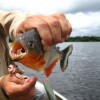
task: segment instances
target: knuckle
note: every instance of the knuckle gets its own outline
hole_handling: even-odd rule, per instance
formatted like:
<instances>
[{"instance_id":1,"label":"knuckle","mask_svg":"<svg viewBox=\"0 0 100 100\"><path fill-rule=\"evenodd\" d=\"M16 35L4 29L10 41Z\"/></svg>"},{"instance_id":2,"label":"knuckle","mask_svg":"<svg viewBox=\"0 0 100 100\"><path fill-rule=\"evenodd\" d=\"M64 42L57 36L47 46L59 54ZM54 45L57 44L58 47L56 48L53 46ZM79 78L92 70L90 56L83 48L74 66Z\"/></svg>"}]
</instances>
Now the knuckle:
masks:
<instances>
[{"instance_id":1,"label":"knuckle","mask_svg":"<svg viewBox=\"0 0 100 100\"><path fill-rule=\"evenodd\" d=\"M51 46L52 44L52 38L46 36L44 40L47 45Z\"/></svg>"},{"instance_id":2,"label":"knuckle","mask_svg":"<svg viewBox=\"0 0 100 100\"><path fill-rule=\"evenodd\" d=\"M62 30L62 38L66 38L66 37L69 33L69 29L67 28L66 30L66 28Z\"/></svg>"},{"instance_id":3,"label":"knuckle","mask_svg":"<svg viewBox=\"0 0 100 100\"><path fill-rule=\"evenodd\" d=\"M66 16L62 13L58 13L57 16L60 17L64 17Z\"/></svg>"},{"instance_id":4,"label":"knuckle","mask_svg":"<svg viewBox=\"0 0 100 100\"><path fill-rule=\"evenodd\" d=\"M48 35L44 35L43 40L45 45L50 46L52 45L52 38L50 34L46 34Z\"/></svg>"},{"instance_id":5,"label":"knuckle","mask_svg":"<svg viewBox=\"0 0 100 100\"><path fill-rule=\"evenodd\" d=\"M59 21L57 19L53 19L52 22L51 20L49 24L54 27L58 27L59 25Z\"/></svg>"},{"instance_id":6,"label":"knuckle","mask_svg":"<svg viewBox=\"0 0 100 100\"><path fill-rule=\"evenodd\" d=\"M31 20L36 19L36 16L30 16L25 19L27 20Z\"/></svg>"},{"instance_id":7,"label":"knuckle","mask_svg":"<svg viewBox=\"0 0 100 100\"><path fill-rule=\"evenodd\" d=\"M70 34L72 31L72 27L70 23L69 23L65 25L65 28L63 28L63 33L66 34Z\"/></svg>"},{"instance_id":8,"label":"knuckle","mask_svg":"<svg viewBox=\"0 0 100 100\"><path fill-rule=\"evenodd\" d=\"M72 27L70 23L69 25L69 33L73 32L72 31Z\"/></svg>"},{"instance_id":9,"label":"knuckle","mask_svg":"<svg viewBox=\"0 0 100 100\"><path fill-rule=\"evenodd\" d=\"M68 30L64 29L63 32L62 36L63 34L63 37L66 37L68 33Z\"/></svg>"},{"instance_id":10,"label":"knuckle","mask_svg":"<svg viewBox=\"0 0 100 100\"><path fill-rule=\"evenodd\" d=\"M47 28L48 26L48 24L44 22L42 22L37 25L40 27Z\"/></svg>"},{"instance_id":11,"label":"knuckle","mask_svg":"<svg viewBox=\"0 0 100 100\"><path fill-rule=\"evenodd\" d=\"M59 38L53 42L54 44L61 43L61 38Z\"/></svg>"},{"instance_id":12,"label":"knuckle","mask_svg":"<svg viewBox=\"0 0 100 100\"><path fill-rule=\"evenodd\" d=\"M33 18L34 17L28 17L26 20L27 23L32 22Z\"/></svg>"}]
</instances>

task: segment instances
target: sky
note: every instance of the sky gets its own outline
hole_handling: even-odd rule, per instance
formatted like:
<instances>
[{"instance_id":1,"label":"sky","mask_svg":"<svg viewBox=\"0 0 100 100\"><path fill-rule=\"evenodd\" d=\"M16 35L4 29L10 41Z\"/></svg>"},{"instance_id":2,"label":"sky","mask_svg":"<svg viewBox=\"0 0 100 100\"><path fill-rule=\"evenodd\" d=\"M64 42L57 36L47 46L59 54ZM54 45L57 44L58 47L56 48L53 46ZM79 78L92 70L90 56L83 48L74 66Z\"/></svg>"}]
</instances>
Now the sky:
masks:
<instances>
[{"instance_id":1,"label":"sky","mask_svg":"<svg viewBox=\"0 0 100 100\"><path fill-rule=\"evenodd\" d=\"M68 19L72 26L73 30L71 36L100 36L100 0L0 0L0 9L12 11L10 10L16 10L20 11L19 10L23 12L26 12L34 14L41 14L48 15L59 12L64 13L67 19Z\"/></svg>"}]
</instances>

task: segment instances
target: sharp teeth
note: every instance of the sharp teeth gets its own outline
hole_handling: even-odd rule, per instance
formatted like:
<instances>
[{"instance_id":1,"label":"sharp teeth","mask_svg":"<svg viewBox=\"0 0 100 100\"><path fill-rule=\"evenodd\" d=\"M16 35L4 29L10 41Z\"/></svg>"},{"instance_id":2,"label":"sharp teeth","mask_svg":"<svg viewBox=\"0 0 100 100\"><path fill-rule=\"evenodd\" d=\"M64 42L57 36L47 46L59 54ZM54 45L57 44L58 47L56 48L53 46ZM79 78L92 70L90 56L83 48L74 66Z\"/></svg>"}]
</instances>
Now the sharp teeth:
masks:
<instances>
[{"instance_id":1,"label":"sharp teeth","mask_svg":"<svg viewBox=\"0 0 100 100\"><path fill-rule=\"evenodd\" d=\"M21 50L18 50L16 55L15 52L14 54L12 47L9 52L10 56L13 60L16 59L20 58L27 53L23 52L25 53L21 52Z\"/></svg>"},{"instance_id":2,"label":"sharp teeth","mask_svg":"<svg viewBox=\"0 0 100 100\"><path fill-rule=\"evenodd\" d=\"M10 55L13 60L16 59L21 58L25 53L18 54L10 53Z\"/></svg>"},{"instance_id":3,"label":"sharp teeth","mask_svg":"<svg viewBox=\"0 0 100 100\"><path fill-rule=\"evenodd\" d=\"M12 59L16 59L20 57L22 55L20 54L16 54L12 53L10 54Z\"/></svg>"}]
</instances>

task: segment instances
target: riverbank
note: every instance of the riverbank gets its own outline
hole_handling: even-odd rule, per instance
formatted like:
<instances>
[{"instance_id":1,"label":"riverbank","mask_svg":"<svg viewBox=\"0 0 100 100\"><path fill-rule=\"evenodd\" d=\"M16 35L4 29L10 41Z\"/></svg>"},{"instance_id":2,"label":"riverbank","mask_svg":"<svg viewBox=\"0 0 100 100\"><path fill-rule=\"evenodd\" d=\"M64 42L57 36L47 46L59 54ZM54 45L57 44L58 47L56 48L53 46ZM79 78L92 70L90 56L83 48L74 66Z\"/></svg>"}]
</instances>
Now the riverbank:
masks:
<instances>
[{"instance_id":1,"label":"riverbank","mask_svg":"<svg viewBox=\"0 0 100 100\"><path fill-rule=\"evenodd\" d=\"M75 37L71 37L67 40L65 41L68 42L100 42L100 37L92 36L84 36L82 37L79 36Z\"/></svg>"}]
</instances>

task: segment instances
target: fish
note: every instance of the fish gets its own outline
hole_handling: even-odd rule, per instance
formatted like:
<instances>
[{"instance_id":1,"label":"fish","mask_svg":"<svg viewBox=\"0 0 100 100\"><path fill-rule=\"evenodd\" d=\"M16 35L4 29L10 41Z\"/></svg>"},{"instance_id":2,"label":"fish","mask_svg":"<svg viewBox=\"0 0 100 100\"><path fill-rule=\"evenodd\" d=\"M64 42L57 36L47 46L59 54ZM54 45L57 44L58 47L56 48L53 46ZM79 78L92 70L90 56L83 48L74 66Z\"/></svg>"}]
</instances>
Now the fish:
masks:
<instances>
[{"instance_id":1,"label":"fish","mask_svg":"<svg viewBox=\"0 0 100 100\"><path fill-rule=\"evenodd\" d=\"M72 44L68 46L63 50L59 50L59 48L55 45L51 46L49 50L47 51L44 50L41 42L41 39L37 30L36 29L32 29L26 32L21 36L15 39L15 41L11 43L9 53L12 61L18 62L22 64L27 67L37 71L38 72L42 70L46 77L49 77L51 74L53 70L56 65L57 62L60 61L60 67L63 73L65 71L68 66L69 55L70 56L72 54L73 46Z\"/></svg>"}]
</instances>

